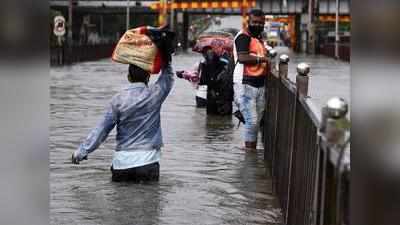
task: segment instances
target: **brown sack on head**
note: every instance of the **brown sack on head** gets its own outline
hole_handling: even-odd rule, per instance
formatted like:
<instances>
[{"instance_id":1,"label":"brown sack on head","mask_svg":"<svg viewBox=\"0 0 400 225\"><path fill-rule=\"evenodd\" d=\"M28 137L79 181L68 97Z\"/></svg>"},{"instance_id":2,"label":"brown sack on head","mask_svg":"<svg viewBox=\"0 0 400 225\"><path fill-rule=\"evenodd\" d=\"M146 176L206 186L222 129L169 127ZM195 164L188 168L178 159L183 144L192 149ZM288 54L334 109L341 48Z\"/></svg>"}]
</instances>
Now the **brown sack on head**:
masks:
<instances>
[{"instance_id":1,"label":"brown sack on head","mask_svg":"<svg viewBox=\"0 0 400 225\"><path fill-rule=\"evenodd\" d=\"M159 74L161 66L163 62L162 61L161 53L150 37L146 35L147 27L143 26L144 27L140 27L126 31L117 44L112 55L112 59L113 61L125 64L132 64L137 66L147 71L152 74Z\"/></svg>"}]
</instances>

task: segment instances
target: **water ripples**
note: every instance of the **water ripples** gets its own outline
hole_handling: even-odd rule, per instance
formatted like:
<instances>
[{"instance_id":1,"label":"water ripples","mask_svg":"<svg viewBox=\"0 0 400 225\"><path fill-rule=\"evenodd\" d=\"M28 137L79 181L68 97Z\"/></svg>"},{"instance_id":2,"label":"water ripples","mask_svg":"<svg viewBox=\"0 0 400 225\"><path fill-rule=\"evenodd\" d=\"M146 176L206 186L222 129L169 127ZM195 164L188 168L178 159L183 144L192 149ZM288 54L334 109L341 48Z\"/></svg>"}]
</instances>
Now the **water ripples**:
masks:
<instances>
[{"instance_id":1,"label":"water ripples","mask_svg":"<svg viewBox=\"0 0 400 225\"><path fill-rule=\"evenodd\" d=\"M241 130L236 128L236 120L232 118L216 117L207 117L204 109L195 109L194 94L191 84L182 80L176 80L175 87L163 106L161 115L164 144L160 170L160 181L136 184L111 182L110 164L115 143L115 130L97 151L89 155L89 160L73 166L69 161L71 154L103 115L106 104L115 93L126 85L126 74L127 66L113 63L108 60L99 61L77 64L71 67L55 68L51 70L50 176L51 198L50 208L51 224L80 224L84 225L99 224L115 225L150 224L199 224L203 225L240 224L279 224L281 215L276 198L272 193L272 182L266 171L261 148L257 153L247 153L241 150ZM176 69L186 68L200 59L196 54L174 56L174 65Z\"/></svg>"}]
</instances>

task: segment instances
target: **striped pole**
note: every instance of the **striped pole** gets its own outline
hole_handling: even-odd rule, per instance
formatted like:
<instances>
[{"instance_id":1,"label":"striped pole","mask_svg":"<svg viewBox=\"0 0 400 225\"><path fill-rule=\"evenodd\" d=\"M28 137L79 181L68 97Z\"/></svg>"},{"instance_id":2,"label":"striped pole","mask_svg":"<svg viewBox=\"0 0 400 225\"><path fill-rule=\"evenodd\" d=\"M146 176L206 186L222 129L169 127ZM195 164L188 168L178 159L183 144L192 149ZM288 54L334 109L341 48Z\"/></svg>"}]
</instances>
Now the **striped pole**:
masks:
<instances>
[{"instance_id":1,"label":"striped pole","mask_svg":"<svg viewBox=\"0 0 400 225\"><path fill-rule=\"evenodd\" d=\"M339 0L336 0L336 9L335 26L335 58L338 59L339 59L339 40L340 42L339 33L339 4Z\"/></svg>"},{"instance_id":2,"label":"striped pole","mask_svg":"<svg viewBox=\"0 0 400 225\"><path fill-rule=\"evenodd\" d=\"M248 4L247 0L243 0L242 3L241 9L242 11L242 27L244 30L247 26L247 16Z\"/></svg>"},{"instance_id":3,"label":"striped pole","mask_svg":"<svg viewBox=\"0 0 400 225\"><path fill-rule=\"evenodd\" d=\"M158 22L159 26L161 26L165 24L166 23L167 9L168 3L167 5L167 0L160 0L159 3L160 4L159 15Z\"/></svg>"}]
</instances>

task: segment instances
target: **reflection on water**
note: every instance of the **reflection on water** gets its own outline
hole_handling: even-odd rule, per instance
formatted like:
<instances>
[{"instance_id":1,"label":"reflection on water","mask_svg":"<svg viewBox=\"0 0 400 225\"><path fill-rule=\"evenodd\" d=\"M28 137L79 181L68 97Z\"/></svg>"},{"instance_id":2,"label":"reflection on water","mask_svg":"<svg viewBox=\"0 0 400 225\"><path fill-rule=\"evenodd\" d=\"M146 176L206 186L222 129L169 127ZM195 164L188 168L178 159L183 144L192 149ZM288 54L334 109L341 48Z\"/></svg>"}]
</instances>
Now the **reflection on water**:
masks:
<instances>
[{"instance_id":1,"label":"reflection on water","mask_svg":"<svg viewBox=\"0 0 400 225\"><path fill-rule=\"evenodd\" d=\"M236 119L230 117L206 116L205 109L195 109L194 93L190 84L183 80L176 80L175 86L162 109L162 124L164 144L161 163L160 181L140 184L124 183L112 183L109 169L115 141L115 130L97 151L89 155L89 160L77 165L72 165L69 160L71 154L101 117L107 103L114 94L126 84L126 66L113 63L108 60L78 64L71 67L55 68L51 70L51 128L50 146L51 224L80 224L84 225L99 224L115 225L124 224L128 225L165 224L230 224L279 224L281 215L275 195L272 194L271 179L266 173L262 149L255 153L246 153L239 148L241 144L240 129L236 128ZM174 70L182 69L194 64L199 58L195 55L181 55L174 58Z\"/></svg>"}]
</instances>

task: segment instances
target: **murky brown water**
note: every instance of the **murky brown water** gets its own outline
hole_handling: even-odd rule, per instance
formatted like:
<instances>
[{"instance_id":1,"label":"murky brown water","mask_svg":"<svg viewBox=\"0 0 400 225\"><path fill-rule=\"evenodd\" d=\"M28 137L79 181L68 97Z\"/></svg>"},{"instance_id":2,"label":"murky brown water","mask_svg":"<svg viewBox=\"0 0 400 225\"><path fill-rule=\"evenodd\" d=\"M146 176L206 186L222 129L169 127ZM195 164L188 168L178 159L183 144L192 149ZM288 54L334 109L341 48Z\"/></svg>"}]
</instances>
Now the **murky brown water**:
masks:
<instances>
[{"instance_id":1,"label":"murky brown water","mask_svg":"<svg viewBox=\"0 0 400 225\"><path fill-rule=\"evenodd\" d=\"M255 153L246 153L239 149L241 142L240 129L236 129L236 119L229 117L207 117L204 109L196 109L194 99L195 94L190 84L183 80L176 80L173 90L164 104L161 112L164 146L162 153L160 181L146 184L116 183L111 182L110 166L113 149L115 145L115 130L96 152L89 155L89 160L77 165L71 164L69 160L72 153L102 116L105 106L113 95L127 84L126 75L127 67L107 60L83 63L69 67L51 68L51 84L50 171L51 201L50 205L51 225L70 224L88 225L95 224L115 225L180 224L218 225L225 224L279 224L281 215L275 196L272 192L271 179L266 172L262 149ZM192 66L200 58L197 54L174 56L174 69L178 70Z\"/></svg>"}]
</instances>

